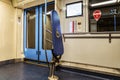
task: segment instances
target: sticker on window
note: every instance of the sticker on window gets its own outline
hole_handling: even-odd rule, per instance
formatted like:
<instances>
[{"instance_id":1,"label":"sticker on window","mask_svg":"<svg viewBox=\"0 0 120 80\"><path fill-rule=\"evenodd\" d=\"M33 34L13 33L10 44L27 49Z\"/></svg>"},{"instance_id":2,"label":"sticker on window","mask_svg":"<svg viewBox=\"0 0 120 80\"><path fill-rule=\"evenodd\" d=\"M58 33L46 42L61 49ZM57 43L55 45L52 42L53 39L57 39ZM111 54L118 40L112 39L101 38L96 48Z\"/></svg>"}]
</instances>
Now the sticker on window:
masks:
<instances>
[{"instance_id":1,"label":"sticker on window","mask_svg":"<svg viewBox=\"0 0 120 80\"><path fill-rule=\"evenodd\" d=\"M93 16L96 21L98 21L101 17L102 13L101 10L96 10L93 12Z\"/></svg>"}]
</instances>

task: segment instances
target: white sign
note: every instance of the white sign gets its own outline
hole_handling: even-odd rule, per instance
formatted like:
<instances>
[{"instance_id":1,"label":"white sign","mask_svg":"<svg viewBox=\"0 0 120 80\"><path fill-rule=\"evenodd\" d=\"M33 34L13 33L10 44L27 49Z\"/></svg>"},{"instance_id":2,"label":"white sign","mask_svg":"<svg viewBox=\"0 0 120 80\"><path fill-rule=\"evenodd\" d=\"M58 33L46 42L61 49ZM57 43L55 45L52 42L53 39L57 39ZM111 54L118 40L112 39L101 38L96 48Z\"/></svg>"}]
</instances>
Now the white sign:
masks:
<instances>
[{"instance_id":1,"label":"white sign","mask_svg":"<svg viewBox=\"0 0 120 80\"><path fill-rule=\"evenodd\" d=\"M80 2L76 2L78 3L74 3L68 4L66 6L67 8L66 17L70 17L79 16L83 14L83 9L82 4L84 3Z\"/></svg>"}]
</instances>

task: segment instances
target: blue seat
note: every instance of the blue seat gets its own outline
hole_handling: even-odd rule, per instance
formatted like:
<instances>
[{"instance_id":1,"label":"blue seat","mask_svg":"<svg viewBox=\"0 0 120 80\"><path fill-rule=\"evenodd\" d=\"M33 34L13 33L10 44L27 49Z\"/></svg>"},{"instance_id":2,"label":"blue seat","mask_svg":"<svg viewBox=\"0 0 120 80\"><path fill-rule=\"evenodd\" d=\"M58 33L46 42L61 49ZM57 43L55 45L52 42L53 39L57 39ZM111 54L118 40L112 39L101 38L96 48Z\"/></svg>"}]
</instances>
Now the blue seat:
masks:
<instances>
[{"instance_id":1,"label":"blue seat","mask_svg":"<svg viewBox=\"0 0 120 80\"><path fill-rule=\"evenodd\" d=\"M53 48L52 53L53 51L53 56L56 56L54 57L59 56L60 56L64 53L64 49L63 45L62 36L61 30L60 21L58 14L54 9L52 12L51 10L51 18L52 32L52 38L53 44Z\"/></svg>"}]
</instances>

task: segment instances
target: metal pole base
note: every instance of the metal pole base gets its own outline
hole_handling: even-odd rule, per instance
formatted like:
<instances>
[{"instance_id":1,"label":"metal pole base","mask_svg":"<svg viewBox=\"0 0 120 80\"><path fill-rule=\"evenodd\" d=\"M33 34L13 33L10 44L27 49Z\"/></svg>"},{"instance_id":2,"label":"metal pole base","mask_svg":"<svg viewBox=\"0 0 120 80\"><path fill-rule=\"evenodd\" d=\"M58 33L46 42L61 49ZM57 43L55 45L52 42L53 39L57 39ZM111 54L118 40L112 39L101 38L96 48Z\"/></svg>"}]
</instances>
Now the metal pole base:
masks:
<instances>
[{"instance_id":1,"label":"metal pole base","mask_svg":"<svg viewBox=\"0 0 120 80\"><path fill-rule=\"evenodd\" d=\"M58 80L59 78L58 77L54 75L55 76L48 77L48 80Z\"/></svg>"}]
</instances>

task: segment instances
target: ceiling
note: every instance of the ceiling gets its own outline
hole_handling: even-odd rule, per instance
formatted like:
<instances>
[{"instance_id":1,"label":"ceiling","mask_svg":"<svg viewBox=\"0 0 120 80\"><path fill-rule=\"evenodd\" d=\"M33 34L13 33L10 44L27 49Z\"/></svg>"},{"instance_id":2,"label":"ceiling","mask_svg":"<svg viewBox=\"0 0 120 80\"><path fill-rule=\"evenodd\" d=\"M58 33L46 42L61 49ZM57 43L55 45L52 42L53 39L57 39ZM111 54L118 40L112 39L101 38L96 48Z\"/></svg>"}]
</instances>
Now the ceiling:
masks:
<instances>
[{"instance_id":1,"label":"ceiling","mask_svg":"<svg viewBox=\"0 0 120 80\"><path fill-rule=\"evenodd\" d=\"M40 4L44 4L45 1L43 0L12 0L13 6L15 7L24 9L27 8L40 5ZM46 0L49 2L54 1L52 0Z\"/></svg>"}]
</instances>

